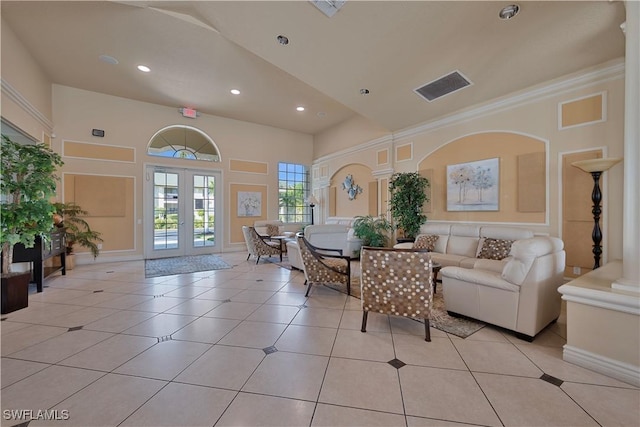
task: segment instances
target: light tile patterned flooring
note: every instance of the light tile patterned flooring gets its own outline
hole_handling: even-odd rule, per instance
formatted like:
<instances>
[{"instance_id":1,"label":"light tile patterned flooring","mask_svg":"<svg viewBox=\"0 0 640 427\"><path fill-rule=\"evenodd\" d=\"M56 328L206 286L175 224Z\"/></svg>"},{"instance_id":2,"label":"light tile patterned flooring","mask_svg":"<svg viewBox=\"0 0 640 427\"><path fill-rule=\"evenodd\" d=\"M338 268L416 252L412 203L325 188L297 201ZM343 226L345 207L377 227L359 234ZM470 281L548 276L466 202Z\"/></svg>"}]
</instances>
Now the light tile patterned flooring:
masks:
<instances>
[{"instance_id":1,"label":"light tile patterned flooring","mask_svg":"<svg viewBox=\"0 0 640 427\"><path fill-rule=\"evenodd\" d=\"M566 325L563 317L529 344L498 328L486 327L465 340L432 329L432 343L423 341L423 326L411 320L371 314L367 334L359 332L361 317L359 300L324 287L314 287L310 298L304 298L303 274L268 262L246 261L246 253L221 255L234 269L145 279L143 261L79 266L65 276L50 278L43 293L30 295L29 308L2 316L2 426L21 424L5 410L34 410L27 416L44 418L37 410L56 410L46 414L69 420L32 420L29 425L118 426L496 426L552 426L640 425L640 389L562 361ZM559 386L541 379L544 374L562 380ZM397 358L406 365L397 369L387 362Z\"/></svg>"}]
</instances>

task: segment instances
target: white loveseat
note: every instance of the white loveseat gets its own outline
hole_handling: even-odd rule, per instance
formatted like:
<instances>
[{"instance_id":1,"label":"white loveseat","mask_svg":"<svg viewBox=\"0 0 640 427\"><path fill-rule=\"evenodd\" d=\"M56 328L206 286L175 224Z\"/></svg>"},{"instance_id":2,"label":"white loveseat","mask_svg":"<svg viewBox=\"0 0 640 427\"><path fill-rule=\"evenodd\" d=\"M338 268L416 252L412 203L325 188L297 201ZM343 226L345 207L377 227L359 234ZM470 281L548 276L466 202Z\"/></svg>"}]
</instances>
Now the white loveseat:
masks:
<instances>
[{"instance_id":1,"label":"white loveseat","mask_svg":"<svg viewBox=\"0 0 640 427\"><path fill-rule=\"evenodd\" d=\"M433 260L443 265L439 275L442 279L445 305L448 312L476 319L514 331L519 338L530 340L546 326L557 319L560 313L561 299L557 289L562 284L565 265L564 243L559 238L544 236L534 236L532 231L513 227L439 224L426 224L421 229L421 233L427 235L438 235L432 255ZM487 253L482 249L488 239L494 239L512 241L508 256L500 260L479 258Z\"/></svg>"},{"instance_id":2,"label":"white loveseat","mask_svg":"<svg viewBox=\"0 0 640 427\"><path fill-rule=\"evenodd\" d=\"M301 231L301 226L298 224L287 224L280 220L258 220L254 222L254 226L256 230L259 234L263 236L274 235L279 235L290 236L294 239L296 232ZM277 227L277 233L268 233L272 225L273 228Z\"/></svg>"},{"instance_id":3,"label":"white loveseat","mask_svg":"<svg viewBox=\"0 0 640 427\"><path fill-rule=\"evenodd\" d=\"M352 226L353 219L347 218L327 218L328 224L314 225L309 225L305 227L304 232L305 237L312 245L322 248L337 249L341 249L344 256L348 256L353 258L358 256L362 243L360 239L355 236ZM289 261L292 266L303 271L302 261L299 255L298 243L290 240L287 244L287 249Z\"/></svg>"}]
</instances>

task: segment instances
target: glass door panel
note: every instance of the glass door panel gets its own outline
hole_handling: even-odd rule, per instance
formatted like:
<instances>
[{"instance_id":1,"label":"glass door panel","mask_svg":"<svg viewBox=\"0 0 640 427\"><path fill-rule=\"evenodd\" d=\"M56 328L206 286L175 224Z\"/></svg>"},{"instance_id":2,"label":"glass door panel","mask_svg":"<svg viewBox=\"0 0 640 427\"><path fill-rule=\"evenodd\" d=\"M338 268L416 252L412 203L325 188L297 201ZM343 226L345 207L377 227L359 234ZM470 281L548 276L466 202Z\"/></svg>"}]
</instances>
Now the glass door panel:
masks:
<instances>
[{"instance_id":1,"label":"glass door panel","mask_svg":"<svg viewBox=\"0 0 640 427\"><path fill-rule=\"evenodd\" d=\"M193 200L194 204L193 213L193 247L200 247L215 246L215 176L193 174Z\"/></svg>"},{"instance_id":2,"label":"glass door panel","mask_svg":"<svg viewBox=\"0 0 640 427\"><path fill-rule=\"evenodd\" d=\"M172 249L179 249L181 213L179 205L180 200L179 193L179 174L170 172L156 171L154 174L154 233L153 250Z\"/></svg>"}]
</instances>

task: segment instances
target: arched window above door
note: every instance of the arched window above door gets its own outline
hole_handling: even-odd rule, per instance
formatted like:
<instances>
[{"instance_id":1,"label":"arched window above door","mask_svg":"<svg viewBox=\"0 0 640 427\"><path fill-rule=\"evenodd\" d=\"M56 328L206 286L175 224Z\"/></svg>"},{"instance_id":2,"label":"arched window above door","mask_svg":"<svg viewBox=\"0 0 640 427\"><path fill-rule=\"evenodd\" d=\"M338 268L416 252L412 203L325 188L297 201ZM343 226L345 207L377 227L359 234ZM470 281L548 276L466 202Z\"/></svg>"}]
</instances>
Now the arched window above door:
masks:
<instances>
[{"instance_id":1,"label":"arched window above door","mask_svg":"<svg viewBox=\"0 0 640 427\"><path fill-rule=\"evenodd\" d=\"M218 148L210 137L199 129L190 126L182 125L171 125L160 130L154 134L149 143L147 151L148 155L154 156L185 159L192 160L201 160L215 162L220 162L221 158Z\"/></svg>"}]
</instances>

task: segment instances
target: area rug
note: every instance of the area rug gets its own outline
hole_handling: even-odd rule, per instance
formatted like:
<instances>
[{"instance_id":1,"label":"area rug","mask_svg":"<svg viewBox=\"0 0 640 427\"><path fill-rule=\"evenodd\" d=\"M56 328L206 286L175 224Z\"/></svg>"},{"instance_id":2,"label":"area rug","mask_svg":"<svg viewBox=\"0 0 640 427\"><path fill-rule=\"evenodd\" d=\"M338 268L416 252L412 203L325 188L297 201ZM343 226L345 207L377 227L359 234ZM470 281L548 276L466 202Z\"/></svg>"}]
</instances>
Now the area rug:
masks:
<instances>
[{"instance_id":1,"label":"area rug","mask_svg":"<svg viewBox=\"0 0 640 427\"><path fill-rule=\"evenodd\" d=\"M171 275L213 270L227 269L232 267L219 257L215 255L207 254L209 255L200 255L155 259L145 260L145 277L148 278Z\"/></svg>"},{"instance_id":2,"label":"area rug","mask_svg":"<svg viewBox=\"0 0 640 427\"><path fill-rule=\"evenodd\" d=\"M430 323L432 327L442 331L462 338L466 338L484 327L484 323L472 319L453 317L448 314L445 308L441 286L438 286L438 292L433 297L433 302ZM352 277L351 288L351 295L359 299L361 297L359 277ZM346 287L338 285L328 284L326 286L344 293L346 293ZM413 319L418 322L423 323L421 320Z\"/></svg>"}]
</instances>

